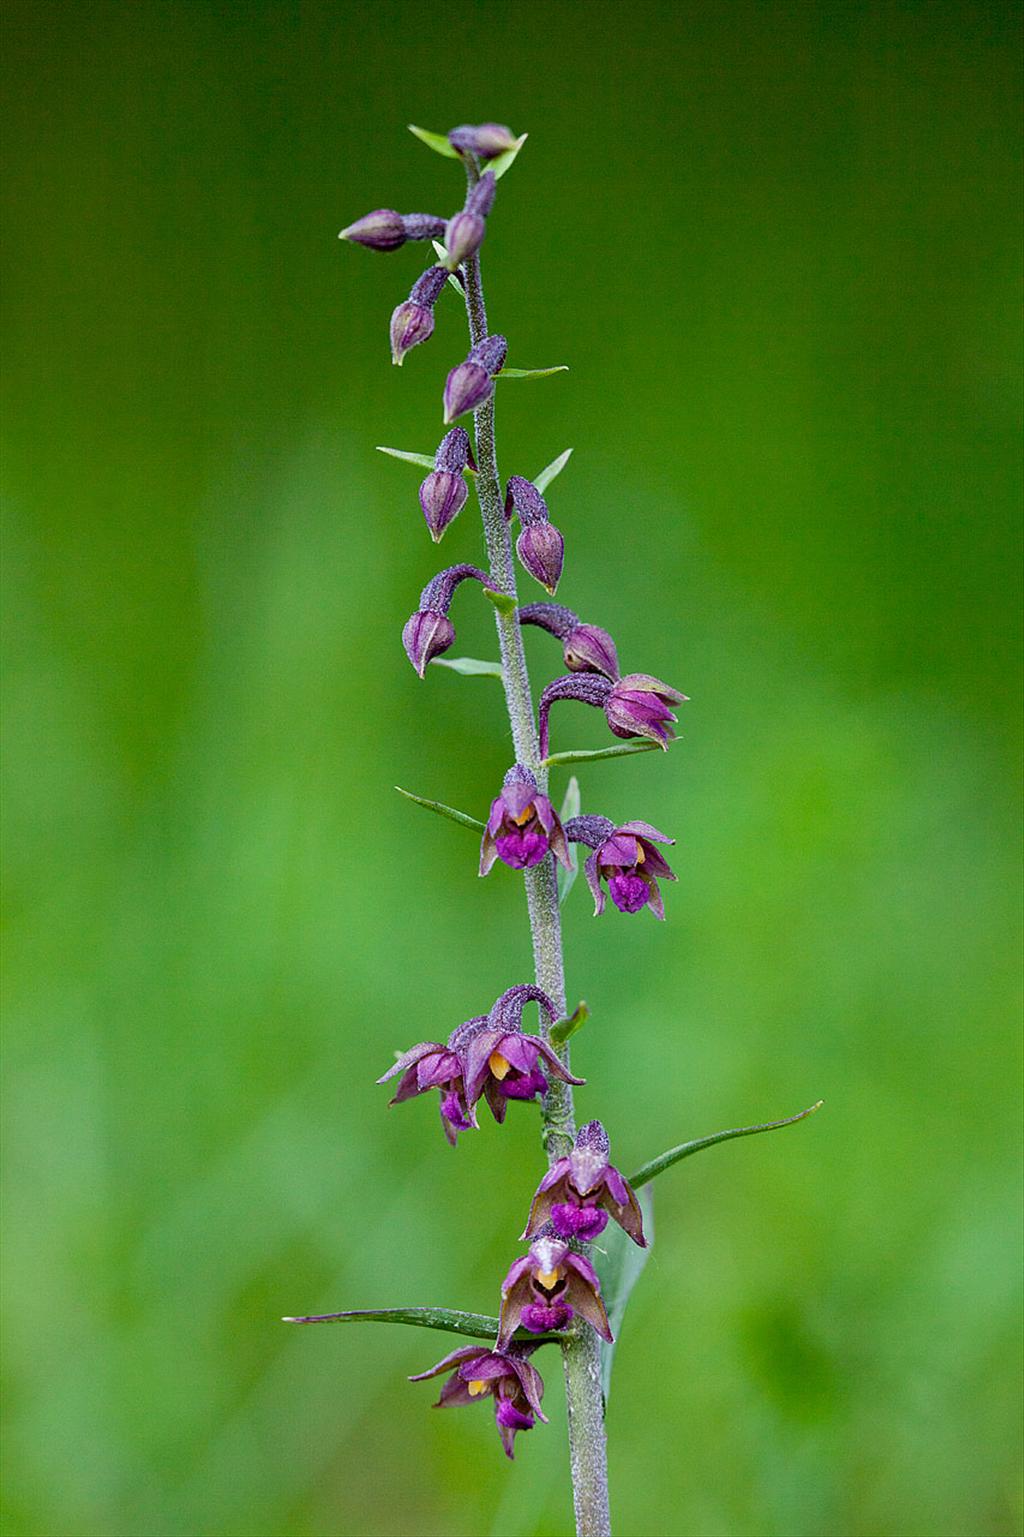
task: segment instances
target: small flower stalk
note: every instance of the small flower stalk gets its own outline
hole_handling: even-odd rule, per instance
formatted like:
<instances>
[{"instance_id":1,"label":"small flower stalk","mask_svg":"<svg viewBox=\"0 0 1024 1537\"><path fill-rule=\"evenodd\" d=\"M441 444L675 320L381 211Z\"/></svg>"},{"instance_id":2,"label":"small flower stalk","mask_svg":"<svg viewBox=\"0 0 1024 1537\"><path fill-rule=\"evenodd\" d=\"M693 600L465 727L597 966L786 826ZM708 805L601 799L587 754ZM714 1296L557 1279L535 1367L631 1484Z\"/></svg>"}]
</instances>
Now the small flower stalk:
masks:
<instances>
[{"instance_id":1,"label":"small flower stalk","mask_svg":"<svg viewBox=\"0 0 1024 1537\"><path fill-rule=\"evenodd\" d=\"M629 1291L622 1255L635 1270L654 1233L639 1187L681 1156L739 1131L675 1147L626 1178L613 1163L603 1122L592 1117L576 1130L574 1091L594 1092L571 1068L569 1038L588 1016L583 1004L571 1017L567 1011L559 896L569 896L580 843L587 849L584 871L597 916L610 904L621 913L666 916L660 882L676 880L662 850L674 841L645 820L616 821L581 810L582 786L571 783L559 815L547 775L565 762L624 754L575 750L549 758L552 709L572 701L602 710L613 737L668 748L685 695L647 672L622 673L613 634L557 602L519 603L513 549L523 570L553 598L562 583L566 540L552 523L543 493L570 457L566 451L533 481L519 475L499 480L495 433L495 380L506 366L507 339L488 328L480 261L499 176L508 170L524 140L500 122L456 126L445 137L417 128L419 138L465 170L464 205L448 219L379 208L341 230L342 240L381 252L399 251L408 242L443 241L442 260L423 271L391 316L390 344L395 365L434 334L434 310L448 286L462 292L469 326L469 352L449 366L443 389L444 434L419 488L419 505L431 539L467 539L465 521L453 530L474 485L481 510L488 569L463 561L446 567L427 583L401 634L406 655L419 677L455 643L450 604L463 581L479 582L492 602L513 758L484 821L436 801L409 797L480 833L478 873L486 877L499 862L513 874L487 887L488 901L507 901L510 880L524 886L536 979L515 985L445 1035L431 1015L428 986L415 1034L429 1037L400 1052L377 1081L392 1086L392 1106L435 1094L443 1135L454 1149L464 1133L480 1130L479 1106L486 1103L500 1144L510 1150L505 1124L510 1102L522 1104L518 1117L536 1117L548 1168L523 1172L521 1143L507 1153L500 1192L521 1188L526 1253L513 1261L502 1280L498 1316L430 1307L305 1317L295 1322L316 1322L327 1316L417 1322L473 1337L409 1380L443 1379L437 1408L489 1402L504 1453L513 1459L516 1436L544 1423L544 1383L532 1357L543 1350L560 1353L565 1374L574 1505L578 1537L610 1537L602 1379L610 1367L607 1295L619 1320ZM522 635L532 625L560 642L565 673L547 682L534 705ZM642 1017L628 1022L632 1071L639 1073L645 1055ZM474 856L470 846L451 860L452 878L473 876ZM465 658L451 664L459 673L494 673L500 669ZM463 954L460 937L437 933L445 957ZM496 742L492 786L510 755L504 740ZM537 1007L537 1029L524 1029L524 1010ZM634 587L643 586L643 555L637 550ZM559 372L513 369L513 380ZM622 566L634 552L622 548L611 556Z\"/></svg>"}]
</instances>

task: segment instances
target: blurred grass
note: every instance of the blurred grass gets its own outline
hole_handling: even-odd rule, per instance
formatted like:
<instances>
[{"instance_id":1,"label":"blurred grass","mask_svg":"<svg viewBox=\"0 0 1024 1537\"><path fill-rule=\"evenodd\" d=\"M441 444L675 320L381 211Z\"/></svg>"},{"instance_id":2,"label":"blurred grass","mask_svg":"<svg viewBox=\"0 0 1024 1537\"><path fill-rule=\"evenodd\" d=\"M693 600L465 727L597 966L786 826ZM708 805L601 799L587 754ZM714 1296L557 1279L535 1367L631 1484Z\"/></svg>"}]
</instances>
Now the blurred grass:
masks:
<instances>
[{"instance_id":1,"label":"blurred grass","mask_svg":"<svg viewBox=\"0 0 1024 1537\"><path fill-rule=\"evenodd\" d=\"M282 1312L433 1301L490 1311L541 1161L528 1112L448 1153L425 1102L388 1114L374 1081L396 1048L448 1029L529 971L518 883L502 870L478 885L472 836L400 801L393 784L482 813L510 756L498 688L435 669L421 685L401 656L398 630L439 558L420 529L414 468L380 459L376 442L429 451L439 435L439 380L465 344L454 295L441 296L436 337L396 374L386 362L386 317L418 271L416 252L381 258L336 246L336 229L370 207L453 207L458 178L403 130L497 117L532 136L497 200L485 254L491 314L517 367L569 361L570 375L501 387L499 429L505 473L577 450L549 498L569 551L561 598L615 633L625 665L663 675L693 695L674 751L586 767L583 809L650 819L678 837L668 923L591 918L582 882L566 910L569 986L593 1011L574 1058L625 1168L686 1137L827 1101L808 1126L710 1152L658 1181L659 1241L627 1317L609 1420L614 1504L622 1537L1008 1537L1019 1530L1019 783L1019 7L1005 4L676 5L427 9L392 0L365 11L315 3L14 4L8 9L5 475L7 1396L5 1529L13 1537L318 1537L375 1533L552 1537L568 1525L561 1386L548 1369L551 1427L528 1437L508 1469L486 1414L430 1415L430 1387L403 1381L444 1352L437 1336L405 1330L285 1331ZM454 606L460 652L493 654L489 613L465 591ZM605 745L599 716L565 706L555 747ZM444 561L481 557L469 510L446 538ZM535 679L555 673L555 643L529 635Z\"/></svg>"}]
</instances>

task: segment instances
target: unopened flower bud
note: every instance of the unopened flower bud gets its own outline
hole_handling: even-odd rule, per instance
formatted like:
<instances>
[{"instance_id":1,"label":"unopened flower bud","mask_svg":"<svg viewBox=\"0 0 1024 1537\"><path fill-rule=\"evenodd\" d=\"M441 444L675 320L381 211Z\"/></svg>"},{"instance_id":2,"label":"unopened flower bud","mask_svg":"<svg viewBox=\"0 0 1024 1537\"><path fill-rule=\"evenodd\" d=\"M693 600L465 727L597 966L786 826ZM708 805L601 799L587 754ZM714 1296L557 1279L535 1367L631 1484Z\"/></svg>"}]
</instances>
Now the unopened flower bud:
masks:
<instances>
[{"instance_id":1,"label":"unopened flower bud","mask_svg":"<svg viewBox=\"0 0 1024 1537\"><path fill-rule=\"evenodd\" d=\"M388 251L396 249L403 245L408 237L403 218L398 212L390 209L378 209L366 215L341 231L338 238L381 251Z\"/></svg>"},{"instance_id":2,"label":"unopened flower bud","mask_svg":"<svg viewBox=\"0 0 1024 1537\"><path fill-rule=\"evenodd\" d=\"M495 123L486 123L479 125L462 125L450 131L448 135L449 143L461 153L472 153L483 159L491 159L516 147L518 142L508 126Z\"/></svg>"},{"instance_id":3,"label":"unopened flower bud","mask_svg":"<svg viewBox=\"0 0 1024 1537\"><path fill-rule=\"evenodd\" d=\"M446 615L433 610L426 609L414 613L403 628L402 639L407 656L421 678L425 675L425 668L433 658L450 648L455 638L454 626Z\"/></svg>"},{"instance_id":4,"label":"unopened flower bud","mask_svg":"<svg viewBox=\"0 0 1024 1537\"><path fill-rule=\"evenodd\" d=\"M507 342L505 337L499 334L494 334L486 337L473 347L468 356L468 361L479 363L490 375L495 375L503 368L507 354Z\"/></svg>"},{"instance_id":5,"label":"unopened flower bud","mask_svg":"<svg viewBox=\"0 0 1024 1537\"><path fill-rule=\"evenodd\" d=\"M408 299L393 311L390 323L390 341L393 364L401 366L406 353L415 346L429 339L434 329L434 317L431 309Z\"/></svg>"},{"instance_id":6,"label":"unopened flower bud","mask_svg":"<svg viewBox=\"0 0 1024 1537\"><path fill-rule=\"evenodd\" d=\"M449 220L445 230L444 243L447 253L447 267L452 271L476 253L483 241L486 227L484 219L479 215L463 209Z\"/></svg>"},{"instance_id":7,"label":"unopened flower bud","mask_svg":"<svg viewBox=\"0 0 1024 1537\"><path fill-rule=\"evenodd\" d=\"M468 434L463 427L455 427L450 430L441 441L435 455L435 470L462 471L467 467L474 471L477 468Z\"/></svg>"},{"instance_id":8,"label":"unopened flower bud","mask_svg":"<svg viewBox=\"0 0 1024 1537\"><path fill-rule=\"evenodd\" d=\"M611 636L598 626L580 623L565 639L563 653L566 666L572 671L600 673L614 681L620 675L616 648Z\"/></svg>"},{"instance_id":9,"label":"unopened flower bud","mask_svg":"<svg viewBox=\"0 0 1024 1537\"><path fill-rule=\"evenodd\" d=\"M548 521L541 521L529 525L522 529L516 544L517 555L526 571L545 587L550 594L555 593L562 571L564 556L564 543L561 533Z\"/></svg>"},{"instance_id":10,"label":"unopened flower bud","mask_svg":"<svg viewBox=\"0 0 1024 1537\"><path fill-rule=\"evenodd\" d=\"M435 543L439 542L445 530L465 505L468 494L463 473L446 470L433 470L422 482L419 489L419 501L432 538Z\"/></svg>"}]
</instances>

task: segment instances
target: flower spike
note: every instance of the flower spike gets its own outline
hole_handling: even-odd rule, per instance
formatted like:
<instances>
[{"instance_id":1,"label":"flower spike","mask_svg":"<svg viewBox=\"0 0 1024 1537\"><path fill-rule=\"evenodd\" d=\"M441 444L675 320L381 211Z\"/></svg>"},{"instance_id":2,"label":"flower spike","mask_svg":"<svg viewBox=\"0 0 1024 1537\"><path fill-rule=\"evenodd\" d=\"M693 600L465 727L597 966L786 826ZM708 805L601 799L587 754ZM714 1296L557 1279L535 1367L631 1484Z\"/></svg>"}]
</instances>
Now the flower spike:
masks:
<instances>
[{"instance_id":1,"label":"flower spike","mask_svg":"<svg viewBox=\"0 0 1024 1537\"><path fill-rule=\"evenodd\" d=\"M421 678L424 677L426 667L433 658L447 650L455 640L455 630L447 614L455 589L461 581L471 578L479 581L487 588L491 579L480 569L468 564L460 564L440 572L424 588L421 594L419 608L406 623L403 630L403 644L410 661Z\"/></svg>"},{"instance_id":2,"label":"flower spike","mask_svg":"<svg viewBox=\"0 0 1024 1537\"><path fill-rule=\"evenodd\" d=\"M527 1358L538 1346L534 1344L515 1344L502 1351L487 1351L478 1346L466 1346L452 1352L428 1370L409 1377L412 1382L423 1381L450 1372L435 1408L473 1403L489 1396L493 1398L496 1422L506 1455L512 1460L515 1433L533 1427L535 1419L548 1423L541 1407L544 1388L542 1376Z\"/></svg>"},{"instance_id":3,"label":"flower spike","mask_svg":"<svg viewBox=\"0 0 1024 1537\"><path fill-rule=\"evenodd\" d=\"M600 1281L589 1261L582 1255L572 1252L566 1243L556 1237L541 1235L535 1239L527 1255L513 1263L503 1282L497 1349L504 1350L519 1325L533 1334L564 1328L577 1313L609 1343L614 1341L600 1293Z\"/></svg>"},{"instance_id":4,"label":"flower spike","mask_svg":"<svg viewBox=\"0 0 1024 1537\"><path fill-rule=\"evenodd\" d=\"M595 1120L582 1126L577 1134L572 1152L552 1165L536 1190L523 1239L533 1239L549 1222L562 1239L589 1242L602 1233L610 1215L639 1247L646 1247L641 1210L631 1186L609 1161L609 1141L602 1124Z\"/></svg>"},{"instance_id":5,"label":"flower spike","mask_svg":"<svg viewBox=\"0 0 1024 1537\"><path fill-rule=\"evenodd\" d=\"M481 845L480 874L486 876L497 858L516 871L539 864L550 849L566 868L571 866L561 822L548 797L540 793L534 774L518 763L506 774L501 794L493 801Z\"/></svg>"},{"instance_id":6,"label":"flower spike","mask_svg":"<svg viewBox=\"0 0 1024 1537\"><path fill-rule=\"evenodd\" d=\"M562 605L547 603L537 603L519 607L518 612L519 625L532 624L546 630L563 641L563 658L570 671L601 673L614 682L619 678L619 664L615 644L611 636L599 627L581 622L576 614Z\"/></svg>"},{"instance_id":7,"label":"flower spike","mask_svg":"<svg viewBox=\"0 0 1024 1537\"><path fill-rule=\"evenodd\" d=\"M569 820L565 829L568 840L584 843L595 851L585 862L585 875L595 900L595 916L604 911L605 897L601 882L607 882L608 892L619 912L634 913L649 905L656 918L664 919L664 906L657 878L675 881L676 877L665 859L653 845L657 842L673 845L675 841L645 822L635 820L616 826L607 818L599 816L580 816Z\"/></svg>"}]
</instances>

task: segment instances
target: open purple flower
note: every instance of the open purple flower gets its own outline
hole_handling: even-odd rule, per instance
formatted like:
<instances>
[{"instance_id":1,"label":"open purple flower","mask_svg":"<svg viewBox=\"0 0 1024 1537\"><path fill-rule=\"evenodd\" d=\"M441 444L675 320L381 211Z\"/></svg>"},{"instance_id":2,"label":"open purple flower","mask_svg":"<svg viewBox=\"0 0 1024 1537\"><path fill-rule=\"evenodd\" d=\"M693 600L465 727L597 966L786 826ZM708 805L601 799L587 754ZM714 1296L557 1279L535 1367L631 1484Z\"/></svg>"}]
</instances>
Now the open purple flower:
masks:
<instances>
[{"instance_id":1,"label":"open purple flower","mask_svg":"<svg viewBox=\"0 0 1024 1537\"><path fill-rule=\"evenodd\" d=\"M498 858L515 871L529 868L542 861L549 849L569 868L569 856L562 825L548 797L539 792L536 779L528 769L517 764L506 774L501 794L493 801L481 845L480 874L486 876Z\"/></svg>"},{"instance_id":2,"label":"open purple flower","mask_svg":"<svg viewBox=\"0 0 1024 1537\"><path fill-rule=\"evenodd\" d=\"M649 675L632 673L613 682L608 678L587 673L570 673L547 685L540 696L538 714L541 756L546 758L549 748L549 715L552 704L560 700L576 700L603 709L612 733L621 738L644 736L665 749L674 737L672 726L678 719L667 706L686 702L686 696Z\"/></svg>"},{"instance_id":3,"label":"open purple flower","mask_svg":"<svg viewBox=\"0 0 1024 1537\"><path fill-rule=\"evenodd\" d=\"M604 1305L600 1296L600 1280L587 1258L571 1251L566 1243L554 1237L537 1237L527 1255L513 1263L503 1283L497 1349L503 1350L519 1325L532 1334L563 1329L576 1314L582 1317L609 1343L613 1338Z\"/></svg>"},{"instance_id":4,"label":"open purple flower","mask_svg":"<svg viewBox=\"0 0 1024 1537\"><path fill-rule=\"evenodd\" d=\"M552 1165L542 1180L534 1197L523 1239L532 1239L549 1222L562 1239L589 1242L603 1232L610 1215L638 1246L646 1247L640 1207L630 1185L608 1160L609 1142L601 1122L594 1120L583 1125L577 1134L572 1152Z\"/></svg>"},{"instance_id":5,"label":"open purple flower","mask_svg":"<svg viewBox=\"0 0 1024 1537\"><path fill-rule=\"evenodd\" d=\"M595 903L595 916L604 911L605 897L602 882L606 883L614 904L620 912L635 913L648 905L658 919L664 919L664 906L657 878L675 881L676 877L662 855L652 844L657 842L673 845L674 841L646 822L634 820L617 826L607 818L598 816L579 816L566 823L566 835L569 840L584 843L594 850L583 866Z\"/></svg>"},{"instance_id":6,"label":"open purple flower","mask_svg":"<svg viewBox=\"0 0 1024 1537\"><path fill-rule=\"evenodd\" d=\"M549 1073L565 1082L578 1085L584 1082L569 1073L549 1044L540 1037L523 1033L521 1023L523 1008L528 1001L536 1001L553 1024L559 1013L545 992L533 985L519 985L508 990L497 999L486 1019L470 1021L453 1034L449 1043L463 1058L467 1103L473 1107L484 1095L496 1121L503 1123L509 1099L530 1100L547 1094Z\"/></svg>"},{"instance_id":7,"label":"open purple flower","mask_svg":"<svg viewBox=\"0 0 1024 1537\"><path fill-rule=\"evenodd\" d=\"M425 1042L415 1046L400 1055L394 1064L377 1082L382 1084L401 1073L397 1089L389 1104L395 1105L436 1088L440 1093L440 1110L442 1125L446 1138L452 1146L456 1145L458 1132L477 1128L475 1112L466 1098L463 1061L456 1051L437 1042Z\"/></svg>"},{"instance_id":8,"label":"open purple flower","mask_svg":"<svg viewBox=\"0 0 1024 1537\"><path fill-rule=\"evenodd\" d=\"M520 625L531 624L544 629L562 640L565 665L573 672L593 672L602 674L614 682L619 676L619 665L615 644L608 632L597 626L581 622L575 613L562 605L551 603L537 603L518 607L517 614Z\"/></svg>"},{"instance_id":9,"label":"open purple flower","mask_svg":"<svg viewBox=\"0 0 1024 1537\"><path fill-rule=\"evenodd\" d=\"M444 570L436 575L421 591L419 609L409 618L403 629L402 639L407 656L422 679L429 662L449 648L455 640L455 629L447 615L456 587L463 581L470 578L479 581L487 588L491 579L480 569L468 564L460 564Z\"/></svg>"},{"instance_id":10,"label":"open purple flower","mask_svg":"<svg viewBox=\"0 0 1024 1537\"><path fill-rule=\"evenodd\" d=\"M410 1377L409 1381L422 1381L450 1372L435 1407L449 1407L493 1398L496 1422L505 1452L511 1460L514 1456L514 1437L518 1431L532 1428L536 1418L547 1424L541 1405L545 1386L539 1372L527 1358L537 1345L511 1345L506 1351L487 1351L478 1346L463 1347L452 1352L428 1370Z\"/></svg>"}]
</instances>

